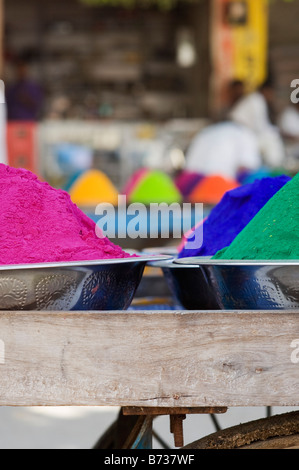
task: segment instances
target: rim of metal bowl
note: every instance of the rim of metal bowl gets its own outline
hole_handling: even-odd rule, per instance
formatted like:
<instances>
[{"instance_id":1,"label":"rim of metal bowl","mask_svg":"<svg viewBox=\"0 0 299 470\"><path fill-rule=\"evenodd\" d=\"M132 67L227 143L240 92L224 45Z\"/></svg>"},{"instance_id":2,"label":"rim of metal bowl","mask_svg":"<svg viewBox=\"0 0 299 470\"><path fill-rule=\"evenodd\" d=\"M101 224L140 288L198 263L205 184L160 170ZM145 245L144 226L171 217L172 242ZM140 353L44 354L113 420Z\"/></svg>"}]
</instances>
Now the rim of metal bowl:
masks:
<instances>
[{"instance_id":1,"label":"rim of metal bowl","mask_svg":"<svg viewBox=\"0 0 299 470\"><path fill-rule=\"evenodd\" d=\"M275 259L273 260L227 260L213 259L210 257L192 257L188 258L173 259L173 263L179 266L191 267L192 266L247 266L299 266L299 259L291 260L286 259L282 260Z\"/></svg>"},{"instance_id":2,"label":"rim of metal bowl","mask_svg":"<svg viewBox=\"0 0 299 470\"><path fill-rule=\"evenodd\" d=\"M133 263L145 263L155 261L165 261L173 257L164 255L158 255L154 256L148 255L138 255L138 253L136 257L114 258L109 259L89 260L62 262L36 263L29 264L0 265L0 271L14 270L35 269L59 268L78 267L106 266L118 264Z\"/></svg>"},{"instance_id":3,"label":"rim of metal bowl","mask_svg":"<svg viewBox=\"0 0 299 470\"><path fill-rule=\"evenodd\" d=\"M194 268L198 267L199 263L194 263L196 262L189 263L189 260L195 259L193 258L178 258L177 256L167 260L156 261L150 264L154 267L161 268L171 268L175 269L182 268ZM205 260L209 261L212 257L200 257L201 260Z\"/></svg>"}]
</instances>

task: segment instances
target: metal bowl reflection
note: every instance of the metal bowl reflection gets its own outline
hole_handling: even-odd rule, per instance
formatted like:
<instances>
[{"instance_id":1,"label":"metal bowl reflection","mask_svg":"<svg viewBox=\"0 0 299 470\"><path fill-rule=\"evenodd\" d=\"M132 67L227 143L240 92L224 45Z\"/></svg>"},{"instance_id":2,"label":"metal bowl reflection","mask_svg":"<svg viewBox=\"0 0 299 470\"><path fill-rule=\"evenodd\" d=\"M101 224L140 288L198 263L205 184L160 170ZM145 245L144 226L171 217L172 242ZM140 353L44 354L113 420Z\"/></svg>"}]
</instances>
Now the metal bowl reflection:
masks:
<instances>
[{"instance_id":1,"label":"metal bowl reflection","mask_svg":"<svg viewBox=\"0 0 299 470\"><path fill-rule=\"evenodd\" d=\"M141 256L129 258L61 263L48 263L20 265L10 265L0 266L0 310L70 311L75 310L125 310L129 307L141 280L145 266L149 261L165 259L165 256Z\"/></svg>"},{"instance_id":2,"label":"metal bowl reflection","mask_svg":"<svg viewBox=\"0 0 299 470\"><path fill-rule=\"evenodd\" d=\"M197 284L197 291L193 283L189 288L189 294L194 300L193 304L200 304L201 292L206 289L206 295L218 305L220 309L249 310L299 309L299 260L263 260L259 261L243 260L213 260L205 258L193 258L174 260L174 264L181 267L185 267L187 273L191 266L200 273L196 276L206 281Z\"/></svg>"},{"instance_id":3,"label":"metal bowl reflection","mask_svg":"<svg viewBox=\"0 0 299 470\"><path fill-rule=\"evenodd\" d=\"M162 270L165 278L172 294L178 303L184 308L190 310L216 310L220 309L219 305L210 288L208 280L203 270L199 269L197 265L177 264L175 259L167 261L157 262L151 264Z\"/></svg>"}]
</instances>

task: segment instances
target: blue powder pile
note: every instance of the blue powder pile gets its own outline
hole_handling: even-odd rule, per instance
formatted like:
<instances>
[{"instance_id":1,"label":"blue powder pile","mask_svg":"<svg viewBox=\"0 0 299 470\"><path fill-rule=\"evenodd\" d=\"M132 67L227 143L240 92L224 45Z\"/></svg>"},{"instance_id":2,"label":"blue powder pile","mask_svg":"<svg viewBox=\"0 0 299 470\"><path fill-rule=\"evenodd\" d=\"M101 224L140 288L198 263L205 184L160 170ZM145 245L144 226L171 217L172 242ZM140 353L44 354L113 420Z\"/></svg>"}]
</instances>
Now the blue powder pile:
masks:
<instances>
[{"instance_id":1,"label":"blue powder pile","mask_svg":"<svg viewBox=\"0 0 299 470\"><path fill-rule=\"evenodd\" d=\"M195 247L191 245L195 235L190 236L178 256L179 258L199 256L213 256L220 250L230 245L235 238L262 208L291 178L285 175L275 177L268 177L256 180L252 183L246 184L230 191L226 192L220 202L214 207L205 221L202 227L198 227L198 230L203 230L203 242L201 247Z\"/></svg>"}]
</instances>

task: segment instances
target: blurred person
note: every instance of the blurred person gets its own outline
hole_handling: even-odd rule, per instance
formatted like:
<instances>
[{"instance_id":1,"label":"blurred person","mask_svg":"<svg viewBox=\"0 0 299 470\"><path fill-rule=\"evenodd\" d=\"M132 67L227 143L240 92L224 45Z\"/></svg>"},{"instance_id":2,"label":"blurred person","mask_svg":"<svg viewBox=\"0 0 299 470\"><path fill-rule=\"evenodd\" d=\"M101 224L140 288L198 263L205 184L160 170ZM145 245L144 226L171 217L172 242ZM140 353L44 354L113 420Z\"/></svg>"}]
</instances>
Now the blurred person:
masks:
<instances>
[{"instance_id":1,"label":"blurred person","mask_svg":"<svg viewBox=\"0 0 299 470\"><path fill-rule=\"evenodd\" d=\"M227 89L227 94L228 108L230 109L238 103L245 95L246 94L245 89L245 85L243 81L236 79L235 79L230 82L229 83Z\"/></svg>"},{"instance_id":2,"label":"blurred person","mask_svg":"<svg viewBox=\"0 0 299 470\"><path fill-rule=\"evenodd\" d=\"M229 119L246 127L252 131L257 137L261 154L265 164L271 167L282 167L285 159L285 148L278 128L273 123L273 109L274 93L271 81L266 81L257 90L246 95L237 101L228 114Z\"/></svg>"},{"instance_id":3,"label":"blurred person","mask_svg":"<svg viewBox=\"0 0 299 470\"><path fill-rule=\"evenodd\" d=\"M7 87L6 95L7 111L7 119L10 121L36 121L40 118L43 104L43 94L41 86L33 80L29 78L28 71L28 64L26 60L22 58L19 58L16 63L16 78L14 83Z\"/></svg>"},{"instance_id":4,"label":"blurred person","mask_svg":"<svg viewBox=\"0 0 299 470\"><path fill-rule=\"evenodd\" d=\"M273 94L273 89L270 82L265 82L260 88L253 92L246 94L240 99L236 100L229 113L228 116L232 121L240 123L248 127L258 135L262 129L267 129L273 125L272 122L270 110L270 105L272 108Z\"/></svg>"},{"instance_id":5,"label":"blurred person","mask_svg":"<svg viewBox=\"0 0 299 470\"><path fill-rule=\"evenodd\" d=\"M214 116L211 117L214 122L223 122L229 118L229 114L231 110L245 95L245 86L244 82L238 79L232 79L227 85L224 94L224 100L225 102L223 108L216 112Z\"/></svg>"},{"instance_id":6,"label":"blurred person","mask_svg":"<svg viewBox=\"0 0 299 470\"><path fill-rule=\"evenodd\" d=\"M285 108L280 117L279 122L279 127L282 135L286 142L287 151L289 156L296 158L299 158L299 103L293 103Z\"/></svg>"},{"instance_id":7,"label":"blurred person","mask_svg":"<svg viewBox=\"0 0 299 470\"><path fill-rule=\"evenodd\" d=\"M292 139L299 142L299 102L288 106L285 109L282 113L279 120L279 125L281 132L284 137L288 139Z\"/></svg>"},{"instance_id":8,"label":"blurred person","mask_svg":"<svg viewBox=\"0 0 299 470\"><path fill-rule=\"evenodd\" d=\"M259 169L262 164L257 138L254 133L250 129L243 125L227 121L211 125L204 129L195 136L186 152L186 171L195 172L206 175L220 175L235 180L240 172L253 171Z\"/></svg>"}]
</instances>

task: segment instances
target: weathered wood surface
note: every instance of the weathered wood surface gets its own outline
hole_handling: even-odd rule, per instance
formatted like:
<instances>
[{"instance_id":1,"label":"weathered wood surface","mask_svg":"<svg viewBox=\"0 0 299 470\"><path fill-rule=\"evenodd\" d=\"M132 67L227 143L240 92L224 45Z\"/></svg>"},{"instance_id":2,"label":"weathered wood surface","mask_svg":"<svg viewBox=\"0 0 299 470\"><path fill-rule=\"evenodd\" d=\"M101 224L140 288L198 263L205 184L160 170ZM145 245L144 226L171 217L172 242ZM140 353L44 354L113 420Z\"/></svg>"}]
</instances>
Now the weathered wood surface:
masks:
<instances>
[{"instance_id":1,"label":"weathered wood surface","mask_svg":"<svg viewBox=\"0 0 299 470\"><path fill-rule=\"evenodd\" d=\"M299 346L299 312L214 312L145 311L141 312L0 312L0 405L56 405L169 406L173 407L224 406L299 406L299 355L296 350Z\"/></svg>"}]
</instances>

